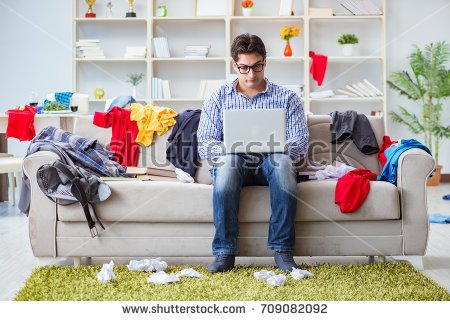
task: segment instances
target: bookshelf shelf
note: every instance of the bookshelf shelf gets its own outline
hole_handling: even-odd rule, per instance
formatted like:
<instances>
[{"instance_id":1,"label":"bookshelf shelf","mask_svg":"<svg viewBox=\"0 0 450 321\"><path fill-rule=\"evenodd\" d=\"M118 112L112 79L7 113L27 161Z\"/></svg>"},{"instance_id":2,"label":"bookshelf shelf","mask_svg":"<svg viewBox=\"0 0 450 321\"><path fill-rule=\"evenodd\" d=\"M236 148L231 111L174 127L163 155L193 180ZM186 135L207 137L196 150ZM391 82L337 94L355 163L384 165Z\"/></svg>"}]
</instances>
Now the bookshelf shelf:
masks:
<instances>
[{"instance_id":1,"label":"bookshelf shelf","mask_svg":"<svg viewBox=\"0 0 450 321\"><path fill-rule=\"evenodd\" d=\"M147 59L145 58L105 58L99 59L89 58L91 59L83 58L75 58L74 60L77 62L128 62L147 62Z\"/></svg>"},{"instance_id":2,"label":"bookshelf shelf","mask_svg":"<svg viewBox=\"0 0 450 321\"><path fill-rule=\"evenodd\" d=\"M149 20L145 18L74 18L73 20L76 22L80 22L99 23L109 22L116 23L137 23L146 22Z\"/></svg>"},{"instance_id":3,"label":"bookshelf shelf","mask_svg":"<svg viewBox=\"0 0 450 321\"><path fill-rule=\"evenodd\" d=\"M294 16L278 16L280 1L262 0L255 1L252 16L241 16L240 0L228 0L228 14L221 16L196 16L195 9L196 0L158 0L136 1L134 6L139 18L123 18L128 9L127 1L115 1L113 10L117 17L107 19L105 3L94 7L98 18L83 18L87 8L84 0L73 0L73 44L80 39L99 39L107 59L78 58L74 52L72 59L73 91L91 93L97 88L104 88L106 97L132 93L132 88L126 81L129 73L145 73L145 79L138 87L137 95L147 101L173 106L178 111L188 108L201 108L204 99L188 98L196 95L204 80L232 80L236 77L230 52L233 39L242 33L258 34L265 42L267 53L266 77L275 83L285 85L289 88L303 88L302 100L306 112L323 112L335 110L334 104L343 106L351 102L360 103L362 112L371 113L366 108L376 108L386 113L386 99L382 97L360 97L311 99L310 92L327 90L345 89L345 85L359 82L366 78L386 96L386 19L385 14L386 0L370 0L383 10L383 15L349 15L337 0L293 0ZM309 58L309 51L328 56L328 63L324 83L319 87L309 72L313 60ZM279 35L282 25L296 24L302 28L300 36L292 39L293 57L283 57L285 41L281 40ZM360 39L359 52L353 56L342 56L342 49L335 40L343 33L356 33ZM172 99L152 99L152 78L158 78L169 83L171 95ZM167 37L171 58L156 58L153 46L153 38ZM207 58L184 58L185 46L211 45ZM128 46L147 46L147 57L134 59L123 57ZM336 16L309 16L309 8L331 7ZM164 17L155 16L157 7L162 4L166 5L168 16ZM92 95L91 100L94 110L99 109L106 100L95 100Z\"/></svg>"},{"instance_id":4,"label":"bookshelf shelf","mask_svg":"<svg viewBox=\"0 0 450 321\"><path fill-rule=\"evenodd\" d=\"M328 102L347 101L377 101L375 102L383 101L384 99L384 97L379 96L381 97L349 97L327 98L317 99L309 98L309 101L312 102Z\"/></svg>"}]
</instances>

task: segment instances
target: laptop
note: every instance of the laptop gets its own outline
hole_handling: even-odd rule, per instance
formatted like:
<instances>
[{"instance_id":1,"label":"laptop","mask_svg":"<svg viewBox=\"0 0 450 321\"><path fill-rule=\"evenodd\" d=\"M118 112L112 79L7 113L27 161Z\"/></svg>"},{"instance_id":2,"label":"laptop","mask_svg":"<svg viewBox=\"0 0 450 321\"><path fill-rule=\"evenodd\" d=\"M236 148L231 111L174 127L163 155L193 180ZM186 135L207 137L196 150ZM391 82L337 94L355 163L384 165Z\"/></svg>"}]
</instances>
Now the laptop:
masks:
<instances>
[{"instance_id":1,"label":"laptop","mask_svg":"<svg viewBox=\"0 0 450 321\"><path fill-rule=\"evenodd\" d=\"M223 118L224 140L225 150L227 154L242 153L269 153L284 152L286 141L286 111L282 108L274 109L238 109L224 110Z\"/></svg>"}]
</instances>

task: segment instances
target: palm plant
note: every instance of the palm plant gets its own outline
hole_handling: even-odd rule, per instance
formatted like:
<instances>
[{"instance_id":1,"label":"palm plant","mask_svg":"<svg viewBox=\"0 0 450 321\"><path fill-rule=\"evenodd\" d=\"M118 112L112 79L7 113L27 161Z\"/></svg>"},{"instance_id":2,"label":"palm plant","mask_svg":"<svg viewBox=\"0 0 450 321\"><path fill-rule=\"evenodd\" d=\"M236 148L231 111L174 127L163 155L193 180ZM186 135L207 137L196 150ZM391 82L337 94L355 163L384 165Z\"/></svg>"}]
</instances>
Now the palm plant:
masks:
<instances>
[{"instance_id":1,"label":"palm plant","mask_svg":"<svg viewBox=\"0 0 450 321\"><path fill-rule=\"evenodd\" d=\"M406 125L414 134L422 134L424 137L424 143L433 153L436 163L439 164L439 144L442 139L446 138L450 138L450 126L445 126L441 121L441 113L444 100L450 96L450 69L447 69L447 65L450 54L450 46L444 42L427 44L423 51L415 44L414 50L409 57L409 61L412 72L412 76L408 71L398 71L391 74L392 81L387 82L390 88L394 89L407 98L419 104L421 108L419 113L408 111L405 107L399 106L401 113L391 112L389 114L395 122Z\"/></svg>"}]
</instances>

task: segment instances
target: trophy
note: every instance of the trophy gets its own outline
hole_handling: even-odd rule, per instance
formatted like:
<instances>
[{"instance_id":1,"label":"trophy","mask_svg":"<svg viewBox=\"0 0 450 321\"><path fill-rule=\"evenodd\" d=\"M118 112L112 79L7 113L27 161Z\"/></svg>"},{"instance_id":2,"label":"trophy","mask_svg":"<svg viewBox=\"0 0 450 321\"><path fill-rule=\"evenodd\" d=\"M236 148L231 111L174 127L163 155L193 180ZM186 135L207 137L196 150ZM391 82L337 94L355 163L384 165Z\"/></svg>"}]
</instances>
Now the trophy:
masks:
<instances>
[{"instance_id":1,"label":"trophy","mask_svg":"<svg viewBox=\"0 0 450 321\"><path fill-rule=\"evenodd\" d=\"M134 12L134 8L133 6L134 0L127 0L129 4L129 10L126 14L127 19L128 18L131 18L136 17L136 13Z\"/></svg>"},{"instance_id":2,"label":"trophy","mask_svg":"<svg viewBox=\"0 0 450 321\"><path fill-rule=\"evenodd\" d=\"M90 7L89 8L86 14L85 15L86 18L95 18L96 16L97 15L93 12L92 7L95 4L96 0L85 0L86 4Z\"/></svg>"}]
</instances>

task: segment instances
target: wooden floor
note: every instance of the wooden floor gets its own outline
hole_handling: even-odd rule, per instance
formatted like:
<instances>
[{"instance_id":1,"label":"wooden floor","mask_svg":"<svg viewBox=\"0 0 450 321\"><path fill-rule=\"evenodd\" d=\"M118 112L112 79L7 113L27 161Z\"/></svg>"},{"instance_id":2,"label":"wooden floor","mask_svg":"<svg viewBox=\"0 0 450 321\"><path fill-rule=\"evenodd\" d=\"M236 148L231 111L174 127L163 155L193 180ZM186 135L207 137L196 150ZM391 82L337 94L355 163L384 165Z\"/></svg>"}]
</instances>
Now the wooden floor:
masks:
<instances>
[{"instance_id":1,"label":"wooden floor","mask_svg":"<svg viewBox=\"0 0 450 321\"><path fill-rule=\"evenodd\" d=\"M39 260L33 256L28 239L28 219L14 207L6 203L0 203L0 300L12 300L20 289L35 267L45 264L73 264L68 260ZM430 234L427 252L424 257L390 257L389 260L408 260L420 271L450 291L450 224L430 224ZM439 186L428 188L428 197L429 213L437 213L450 216L450 201L443 200L442 196L450 193L450 184L446 183ZM335 263L358 263L367 262L367 258L363 257L315 257L311 258L301 258L297 261L312 264L324 262ZM168 264L182 263L199 264L207 264L212 258L195 258L188 261L179 259L175 261L166 258ZM274 265L272 258L256 259L258 264ZM94 260L92 264L99 264L109 261L105 258ZM247 264L248 259L238 258L236 264ZM122 264L127 263L128 259L115 259L115 263Z\"/></svg>"}]
</instances>

